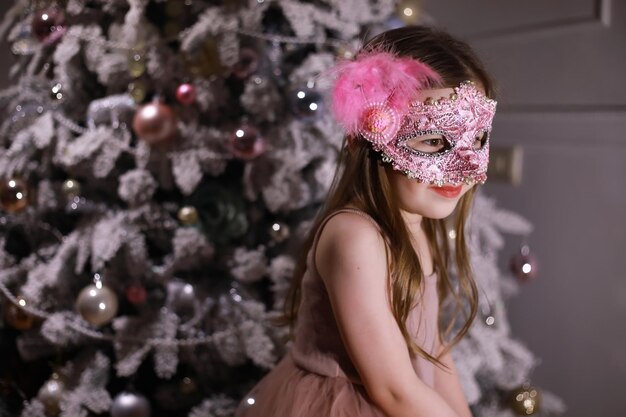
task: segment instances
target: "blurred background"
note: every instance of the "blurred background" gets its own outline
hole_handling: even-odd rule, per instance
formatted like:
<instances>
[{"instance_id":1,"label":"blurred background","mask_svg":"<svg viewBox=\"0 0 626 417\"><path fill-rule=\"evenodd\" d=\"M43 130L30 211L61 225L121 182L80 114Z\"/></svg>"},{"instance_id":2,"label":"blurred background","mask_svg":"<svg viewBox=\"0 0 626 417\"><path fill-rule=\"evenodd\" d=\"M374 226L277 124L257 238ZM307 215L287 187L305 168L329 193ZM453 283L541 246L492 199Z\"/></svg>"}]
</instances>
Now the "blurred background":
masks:
<instances>
[{"instance_id":1,"label":"blurred background","mask_svg":"<svg viewBox=\"0 0 626 417\"><path fill-rule=\"evenodd\" d=\"M626 24L626 2L606 0L520 1L471 1L471 8L466 1L424 1L424 8L440 24L466 39L478 50L499 83L499 106L494 125L495 143L502 147L519 147L523 152L519 185L488 181L485 187L502 205L520 212L533 223L534 229L528 241L538 259L538 278L507 302L513 331L542 361L535 373L535 378L561 396L569 406L566 416L623 415L621 393L626 384L626 257ZM508 161L514 151L509 148L496 155Z\"/></svg>"},{"instance_id":2,"label":"blurred background","mask_svg":"<svg viewBox=\"0 0 626 417\"><path fill-rule=\"evenodd\" d=\"M495 198L500 206L518 213L534 225L531 234L506 240L505 253L514 253L525 242L533 255L536 278L524 283L518 293L506 301L512 336L526 345L540 361L533 375L533 383L547 388L567 404L566 417L619 417L624 415L623 393L626 385L626 251L626 2L615 0L498 0L425 0L421 2L407 2L412 13L419 14L420 21L440 26L470 43L478 52L497 81L499 102L494 124L490 179L484 188L485 194ZM10 44L3 39L0 45L0 88L11 86L7 73L15 60L10 51ZM0 1L0 14L4 15L13 1ZM502 270L508 268L508 257L500 260Z\"/></svg>"}]
</instances>

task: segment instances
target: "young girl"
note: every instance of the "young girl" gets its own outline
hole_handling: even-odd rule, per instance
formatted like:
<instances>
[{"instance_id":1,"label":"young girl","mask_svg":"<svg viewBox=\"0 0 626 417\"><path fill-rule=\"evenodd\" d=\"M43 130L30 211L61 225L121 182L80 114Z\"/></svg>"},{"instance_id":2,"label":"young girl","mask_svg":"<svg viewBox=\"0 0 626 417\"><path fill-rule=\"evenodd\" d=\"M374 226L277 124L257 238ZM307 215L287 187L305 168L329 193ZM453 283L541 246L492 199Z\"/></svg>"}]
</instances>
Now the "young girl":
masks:
<instances>
[{"instance_id":1,"label":"young girl","mask_svg":"<svg viewBox=\"0 0 626 417\"><path fill-rule=\"evenodd\" d=\"M496 105L492 81L468 45L440 31L424 27L406 27L381 33L367 43L353 61L342 63L334 70L333 113L347 132L340 163L327 201L313 227L294 275L291 295L286 304L286 318L295 328L295 340L288 354L243 398L234 416L238 417L471 417L449 349L465 335L476 313L477 291L471 275L464 233L465 223L477 183L485 183L491 125ZM454 318L464 316L460 324L440 320L439 307L445 301L456 307ZM447 268L455 261L457 279L453 283ZM448 225L454 223L455 240L448 235ZM451 259L450 241L455 243L455 260Z\"/></svg>"}]
</instances>

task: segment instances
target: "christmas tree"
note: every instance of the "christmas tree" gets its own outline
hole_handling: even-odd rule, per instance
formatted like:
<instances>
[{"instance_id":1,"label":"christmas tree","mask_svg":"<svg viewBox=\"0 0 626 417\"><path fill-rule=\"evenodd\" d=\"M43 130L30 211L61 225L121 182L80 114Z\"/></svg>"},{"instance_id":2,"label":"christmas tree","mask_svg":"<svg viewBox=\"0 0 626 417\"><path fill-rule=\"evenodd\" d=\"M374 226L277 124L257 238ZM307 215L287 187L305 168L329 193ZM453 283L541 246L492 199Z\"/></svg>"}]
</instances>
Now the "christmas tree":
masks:
<instances>
[{"instance_id":1,"label":"christmas tree","mask_svg":"<svg viewBox=\"0 0 626 417\"><path fill-rule=\"evenodd\" d=\"M4 119L0 129L0 300L3 309L1 335L0 414L32 417L106 415L230 416L240 398L288 349L287 330L269 324L282 306L300 242L330 185L343 136L325 108L325 81L319 76L339 59L349 58L366 36L398 25L420 23L419 1L190 0L97 0L17 1L3 19L0 35L10 42L15 61L10 73L15 85L0 93ZM527 234L529 223L512 213L497 209L494 202L478 193L471 231L474 268L482 291L482 316L454 353L465 390L476 416L503 416L557 413L563 407L557 398L524 385L536 359L510 336L503 301L516 283L496 266L503 233Z\"/></svg>"}]
</instances>

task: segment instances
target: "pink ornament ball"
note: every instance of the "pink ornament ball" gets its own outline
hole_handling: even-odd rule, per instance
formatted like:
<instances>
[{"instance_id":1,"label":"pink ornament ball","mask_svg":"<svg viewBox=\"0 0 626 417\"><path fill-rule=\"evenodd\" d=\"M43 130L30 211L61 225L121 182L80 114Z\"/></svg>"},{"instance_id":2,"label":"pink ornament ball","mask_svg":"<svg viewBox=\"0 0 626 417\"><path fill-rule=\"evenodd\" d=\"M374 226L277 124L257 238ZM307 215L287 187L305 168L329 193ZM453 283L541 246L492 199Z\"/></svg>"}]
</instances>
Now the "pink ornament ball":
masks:
<instances>
[{"instance_id":1,"label":"pink ornament ball","mask_svg":"<svg viewBox=\"0 0 626 417\"><path fill-rule=\"evenodd\" d=\"M195 102L196 97L196 93L195 88L192 84L184 83L177 87L176 93L176 97L179 103L185 105L189 105Z\"/></svg>"},{"instance_id":2,"label":"pink ornament ball","mask_svg":"<svg viewBox=\"0 0 626 417\"><path fill-rule=\"evenodd\" d=\"M35 10L31 22L31 30L35 37L40 41L46 44L50 44L60 39L65 32L65 16L62 10L55 6Z\"/></svg>"},{"instance_id":3,"label":"pink ornament ball","mask_svg":"<svg viewBox=\"0 0 626 417\"><path fill-rule=\"evenodd\" d=\"M138 284L133 284L128 286L125 291L127 300L131 303L135 305L139 305L143 304L146 300L147 296L147 291L142 285Z\"/></svg>"},{"instance_id":4,"label":"pink ornament ball","mask_svg":"<svg viewBox=\"0 0 626 417\"><path fill-rule=\"evenodd\" d=\"M236 78L240 79L244 79L248 77L257 71L259 67L259 55L254 49L246 47L242 47L240 51L240 56L239 60L232 68L232 73Z\"/></svg>"},{"instance_id":5,"label":"pink ornament ball","mask_svg":"<svg viewBox=\"0 0 626 417\"><path fill-rule=\"evenodd\" d=\"M538 261L530 252L527 246L524 246L519 253L511 259L509 266L512 273L522 282L526 282L534 280L537 276L538 272Z\"/></svg>"},{"instance_id":6,"label":"pink ornament ball","mask_svg":"<svg viewBox=\"0 0 626 417\"><path fill-rule=\"evenodd\" d=\"M258 130L253 126L248 124L244 124L232 132L229 138L228 147L236 158L246 161L254 159L263 153L265 149L265 141Z\"/></svg>"},{"instance_id":7,"label":"pink ornament ball","mask_svg":"<svg viewBox=\"0 0 626 417\"><path fill-rule=\"evenodd\" d=\"M133 119L133 130L139 138L150 144L154 144L168 141L174 138L177 133L177 119L175 114L170 107L162 103L157 101L141 106L136 112Z\"/></svg>"}]
</instances>

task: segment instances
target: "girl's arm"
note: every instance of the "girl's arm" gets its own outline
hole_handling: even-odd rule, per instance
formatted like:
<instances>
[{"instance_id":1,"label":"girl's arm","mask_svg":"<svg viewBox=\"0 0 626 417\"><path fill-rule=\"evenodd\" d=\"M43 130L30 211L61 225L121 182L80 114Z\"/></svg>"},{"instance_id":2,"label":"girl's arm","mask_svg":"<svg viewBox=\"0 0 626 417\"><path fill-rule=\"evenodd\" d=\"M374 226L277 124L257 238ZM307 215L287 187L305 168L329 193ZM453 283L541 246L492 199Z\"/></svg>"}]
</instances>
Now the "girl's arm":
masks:
<instances>
[{"instance_id":1,"label":"girl's arm","mask_svg":"<svg viewBox=\"0 0 626 417\"><path fill-rule=\"evenodd\" d=\"M440 395L420 380L412 367L408 348L391 311L386 291L387 269L384 242L381 235L368 220L354 213L339 213L329 220L319 239L314 261L328 292L334 314L346 349L362 380L369 397L388 417L460 417Z\"/></svg>"},{"instance_id":2,"label":"girl's arm","mask_svg":"<svg viewBox=\"0 0 626 417\"><path fill-rule=\"evenodd\" d=\"M449 351L439 359L450 369L446 370L435 366L435 389L455 411L459 417L473 417L458 378L458 373L450 351ZM444 349L439 338L436 352L440 352Z\"/></svg>"}]
</instances>

